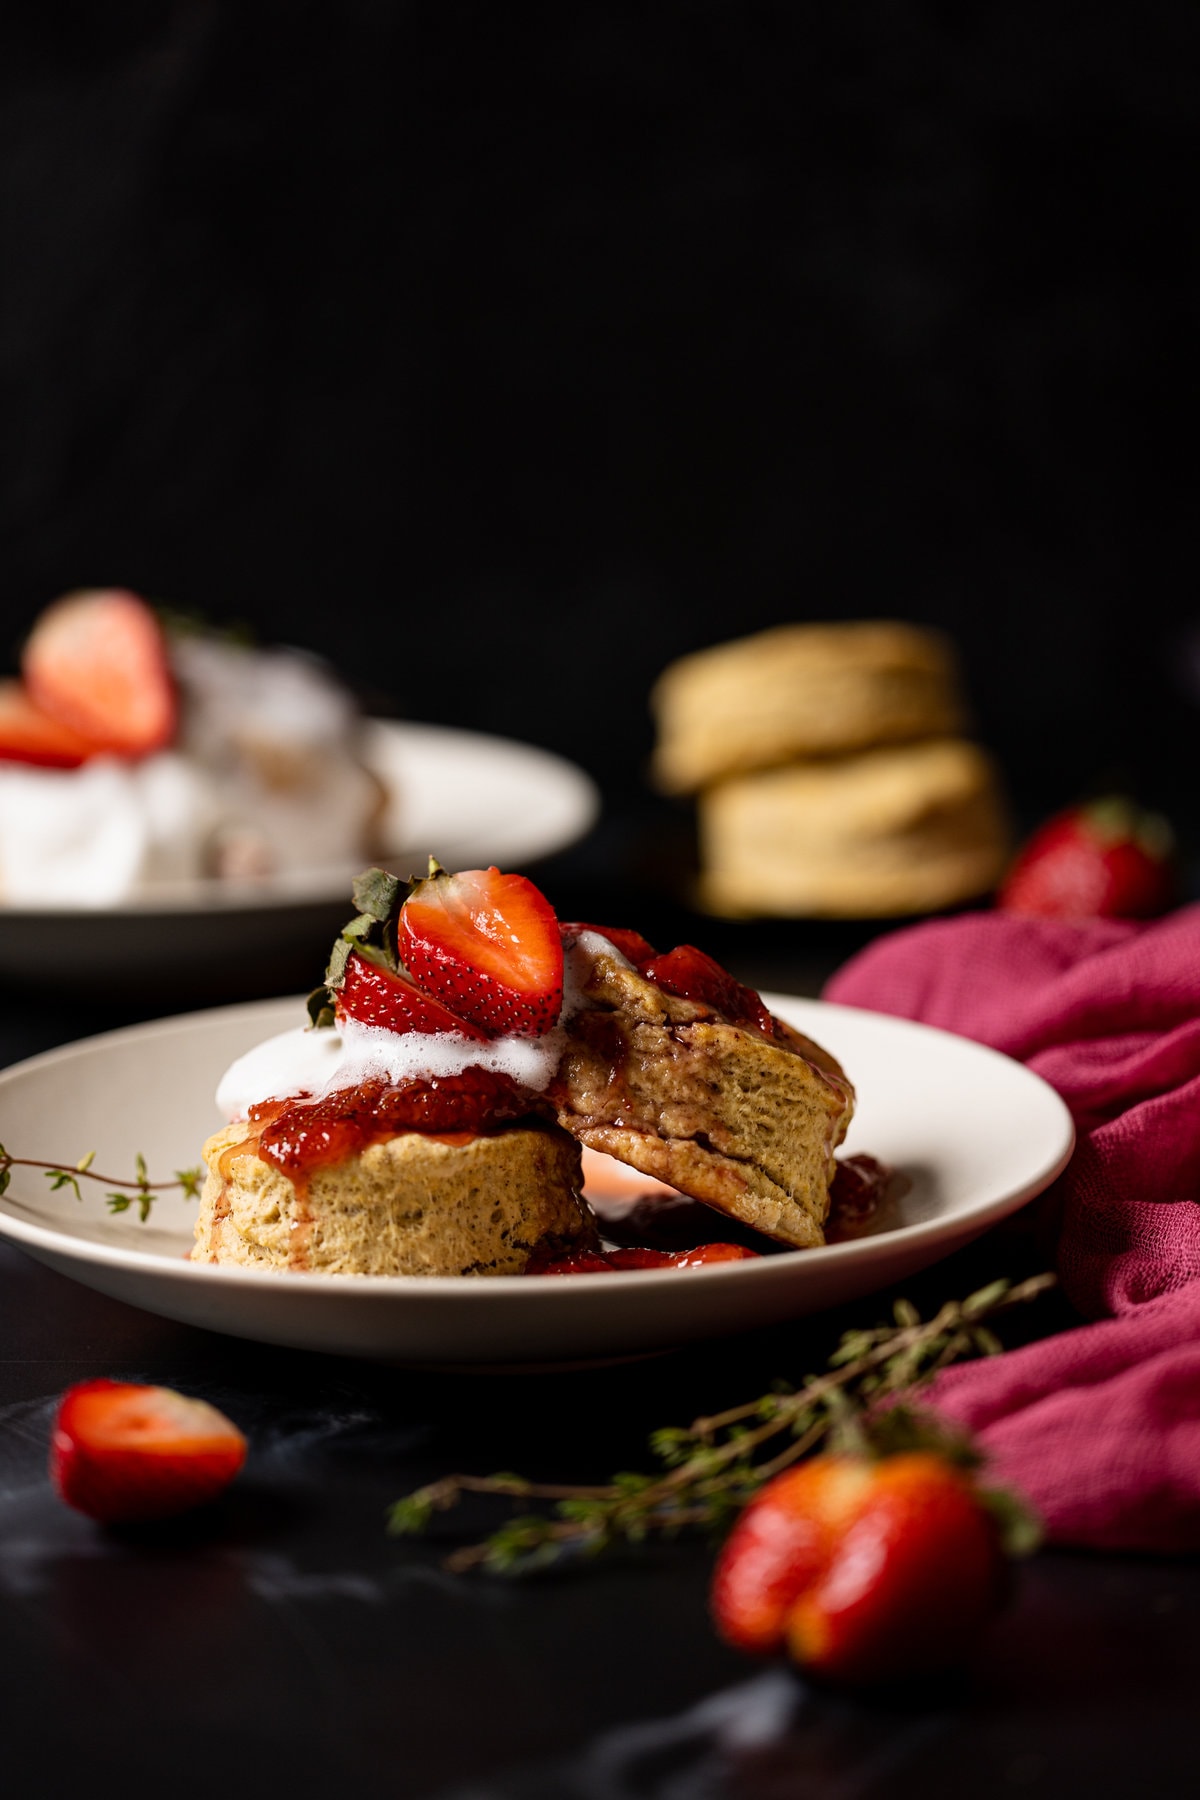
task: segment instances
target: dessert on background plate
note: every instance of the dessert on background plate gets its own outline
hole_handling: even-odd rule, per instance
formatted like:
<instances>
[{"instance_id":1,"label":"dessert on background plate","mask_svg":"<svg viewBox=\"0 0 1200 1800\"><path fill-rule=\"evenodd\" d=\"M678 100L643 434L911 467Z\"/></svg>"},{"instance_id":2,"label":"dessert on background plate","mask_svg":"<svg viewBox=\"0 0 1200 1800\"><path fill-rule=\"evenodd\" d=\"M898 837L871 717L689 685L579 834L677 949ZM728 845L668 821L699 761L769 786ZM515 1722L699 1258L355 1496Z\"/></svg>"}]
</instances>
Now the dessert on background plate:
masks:
<instances>
[{"instance_id":1,"label":"dessert on background plate","mask_svg":"<svg viewBox=\"0 0 1200 1800\"><path fill-rule=\"evenodd\" d=\"M997 772L984 752L961 737L965 714L952 647L940 633L895 621L783 626L681 658L662 674L651 695L659 732L652 772L663 792L697 795L700 848L699 900L708 911L724 916L886 917L936 910L979 896L994 886L1004 867L1009 839Z\"/></svg>"},{"instance_id":2,"label":"dessert on background plate","mask_svg":"<svg viewBox=\"0 0 1200 1800\"><path fill-rule=\"evenodd\" d=\"M357 913L336 942L325 980L310 1001L310 1023L267 1041L233 1063L220 1084L217 1104L231 1122L203 1147L207 1169L192 1260L267 1269L353 1274L554 1274L738 1259L775 1246L802 1248L823 1244L837 1150L853 1113L853 1087L833 1057L768 1011L759 998L692 945L660 955L634 931L561 921L529 879L491 869L447 873L431 861L429 876L406 884L376 869L355 882ZM642 1196L664 1182L738 1233L741 1242L697 1242L688 1250L605 1245L583 1191L580 1145L640 1172Z\"/></svg>"},{"instance_id":3,"label":"dessert on background plate","mask_svg":"<svg viewBox=\"0 0 1200 1800\"><path fill-rule=\"evenodd\" d=\"M351 697L317 659L297 650L253 648L213 634L164 627L155 611L136 595L118 589L66 595L41 614L22 651L21 679L0 682L0 900L10 906L63 905L94 910L195 878L248 882L377 853L376 831L386 796L362 756L360 719Z\"/></svg>"}]
</instances>

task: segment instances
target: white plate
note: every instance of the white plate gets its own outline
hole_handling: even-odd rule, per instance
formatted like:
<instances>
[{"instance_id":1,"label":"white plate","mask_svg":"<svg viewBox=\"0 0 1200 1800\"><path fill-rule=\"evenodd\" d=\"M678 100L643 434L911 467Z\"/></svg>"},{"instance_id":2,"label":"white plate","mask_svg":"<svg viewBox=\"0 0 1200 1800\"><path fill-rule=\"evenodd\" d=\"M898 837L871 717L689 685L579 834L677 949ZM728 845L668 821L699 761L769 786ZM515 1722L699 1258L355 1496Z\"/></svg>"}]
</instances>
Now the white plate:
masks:
<instances>
[{"instance_id":1,"label":"white plate","mask_svg":"<svg viewBox=\"0 0 1200 1800\"><path fill-rule=\"evenodd\" d=\"M469 1364L590 1358L636 1353L817 1311L898 1281L952 1251L1043 1189L1064 1167L1074 1142L1070 1116L1052 1089L1020 1064L970 1041L892 1017L768 994L766 1003L837 1054L857 1085L859 1104L846 1149L875 1154L909 1177L896 1227L852 1242L689 1271L649 1271L554 1278L389 1278L260 1273L187 1263L194 1206L168 1193L144 1226L131 1214L109 1217L98 1190L78 1202L67 1189L55 1194L35 1171L16 1169L0 1211L0 1232L40 1260L96 1289L175 1320L271 1343L404 1362ZM73 1161L94 1148L96 1167L114 1176L132 1175L136 1152L144 1152L153 1179L198 1162L201 1142L221 1123L210 1096L232 1058L301 1018L301 1001L280 1000L209 1011L106 1034L32 1059L0 1074L0 1139L12 1155Z\"/></svg>"},{"instance_id":2,"label":"white plate","mask_svg":"<svg viewBox=\"0 0 1200 1800\"><path fill-rule=\"evenodd\" d=\"M304 980L310 955L315 973L328 940L349 912L350 883L363 858L251 884L202 879L158 884L126 902L100 910L54 906L54 957L38 957L38 981L75 993L150 992L167 980L178 997L254 991L282 980ZM517 869L568 846L588 831L599 814L599 792L584 771L559 756L525 743L452 728L376 720L367 722L367 758L388 791L388 808L380 833L391 848L381 860L399 874L423 871L431 852L447 867L500 866ZM29 974L31 941L44 940L46 912L0 905L0 976L19 982Z\"/></svg>"}]
</instances>

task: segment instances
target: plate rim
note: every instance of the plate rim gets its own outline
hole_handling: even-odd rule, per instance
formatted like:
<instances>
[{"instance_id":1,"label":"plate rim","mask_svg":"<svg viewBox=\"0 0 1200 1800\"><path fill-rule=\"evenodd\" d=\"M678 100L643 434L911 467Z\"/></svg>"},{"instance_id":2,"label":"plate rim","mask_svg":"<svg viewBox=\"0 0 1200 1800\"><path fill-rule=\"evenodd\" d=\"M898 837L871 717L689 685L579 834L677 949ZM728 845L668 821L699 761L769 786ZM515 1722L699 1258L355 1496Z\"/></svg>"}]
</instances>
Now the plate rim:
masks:
<instances>
[{"instance_id":1,"label":"plate rim","mask_svg":"<svg viewBox=\"0 0 1200 1800\"><path fill-rule=\"evenodd\" d=\"M81 921L134 920L248 912L257 914L271 907L328 906L349 895L349 883L365 858L326 868L302 869L253 884L220 881L215 877L200 877L160 886L103 907L83 907L51 900L34 906L6 904L0 897L0 922L15 929L43 920L48 913L56 919ZM597 823L603 806L598 783L582 766L557 751L526 740L439 723L365 715L361 722L368 740L381 733L433 745L439 741L476 749L483 756L499 747L525 756L531 765L540 765L561 784L562 794L572 793L578 821L570 835L556 834L546 839L543 846L514 860L533 863L577 844ZM382 863L410 854L410 849L402 845L379 853Z\"/></svg>"},{"instance_id":2,"label":"plate rim","mask_svg":"<svg viewBox=\"0 0 1200 1800\"><path fill-rule=\"evenodd\" d=\"M1065 1102L1049 1082L1012 1056L960 1034L894 1014L764 990L763 999L773 1012L791 1006L872 1021L886 1028L948 1041L1025 1078L1059 1123L1058 1148L1017 1186L965 1212L921 1220L867 1237L733 1263L688 1270L689 1282L771 1280L798 1255L808 1268L871 1260L881 1245L916 1246L959 1237L965 1225L973 1236L1015 1211L1049 1187L1067 1167L1077 1142L1074 1122ZM107 1244L13 1214L6 1197L0 1197L0 1237L102 1266L139 1269L177 1281L202 1280L278 1293L281 1271L192 1263L174 1254ZM385 1296L482 1295L521 1291L534 1306L551 1302L532 1299L538 1292L555 1293L557 1282L534 1282L524 1275L479 1277L461 1276L343 1275L308 1271L288 1293ZM124 1042L173 1034L183 1025L288 1007L303 1008L303 997L284 996L187 1011L104 1031L43 1051L0 1070L0 1094L20 1075L73 1060L113 1040ZM573 1290L584 1283L582 1291L641 1292L678 1281L678 1271L650 1269L572 1275Z\"/></svg>"}]
</instances>

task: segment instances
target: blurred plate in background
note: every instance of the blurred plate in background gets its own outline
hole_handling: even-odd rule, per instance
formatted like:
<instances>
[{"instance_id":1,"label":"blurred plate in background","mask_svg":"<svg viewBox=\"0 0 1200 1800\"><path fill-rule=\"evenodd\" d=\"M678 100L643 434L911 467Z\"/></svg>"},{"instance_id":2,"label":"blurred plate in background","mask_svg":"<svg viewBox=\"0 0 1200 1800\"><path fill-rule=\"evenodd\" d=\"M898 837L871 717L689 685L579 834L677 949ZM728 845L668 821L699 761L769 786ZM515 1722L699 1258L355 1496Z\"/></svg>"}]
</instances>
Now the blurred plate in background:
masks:
<instances>
[{"instance_id":1,"label":"blurred plate in background","mask_svg":"<svg viewBox=\"0 0 1200 1800\"><path fill-rule=\"evenodd\" d=\"M206 879L160 884L116 906L100 910L57 906L33 909L0 906L0 977L93 998L109 994L127 999L162 993L231 997L319 979L328 941L350 913L350 882L364 858L247 884ZM376 720L368 723L367 758L388 792L383 838L391 846L382 860L397 873L423 872L431 852L448 868L497 865L518 870L573 843L590 829L599 814L599 791L582 769L555 754L515 741L447 727Z\"/></svg>"}]
</instances>

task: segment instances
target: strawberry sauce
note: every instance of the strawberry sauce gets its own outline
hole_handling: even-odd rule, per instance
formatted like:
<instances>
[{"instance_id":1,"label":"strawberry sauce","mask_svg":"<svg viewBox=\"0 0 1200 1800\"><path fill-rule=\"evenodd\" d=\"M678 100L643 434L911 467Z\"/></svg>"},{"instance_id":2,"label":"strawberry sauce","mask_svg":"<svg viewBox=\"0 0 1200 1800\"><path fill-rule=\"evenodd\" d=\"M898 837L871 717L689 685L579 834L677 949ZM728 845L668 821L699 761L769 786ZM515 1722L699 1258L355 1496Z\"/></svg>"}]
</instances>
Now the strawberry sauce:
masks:
<instances>
[{"instance_id":1,"label":"strawberry sauce","mask_svg":"<svg viewBox=\"0 0 1200 1800\"><path fill-rule=\"evenodd\" d=\"M539 1276L670 1268L683 1269L739 1260L757 1260L760 1253L745 1246L724 1242L713 1242L674 1252L657 1250L649 1247L628 1247L605 1250L582 1250L560 1256L541 1259L535 1256L527 1266L525 1274Z\"/></svg>"},{"instance_id":2,"label":"strawberry sauce","mask_svg":"<svg viewBox=\"0 0 1200 1800\"><path fill-rule=\"evenodd\" d=\"M358 1156L368 1145L410 1131L460 1142L494 1132L530 1115L536 1104L509 1076L473 1067L455 1075L393 1086L374 1080L312 1100L309 1096L250 1108L251 1136L257 1131L259 1156L292 1178Z\"/></svg>"}]
</instances>

